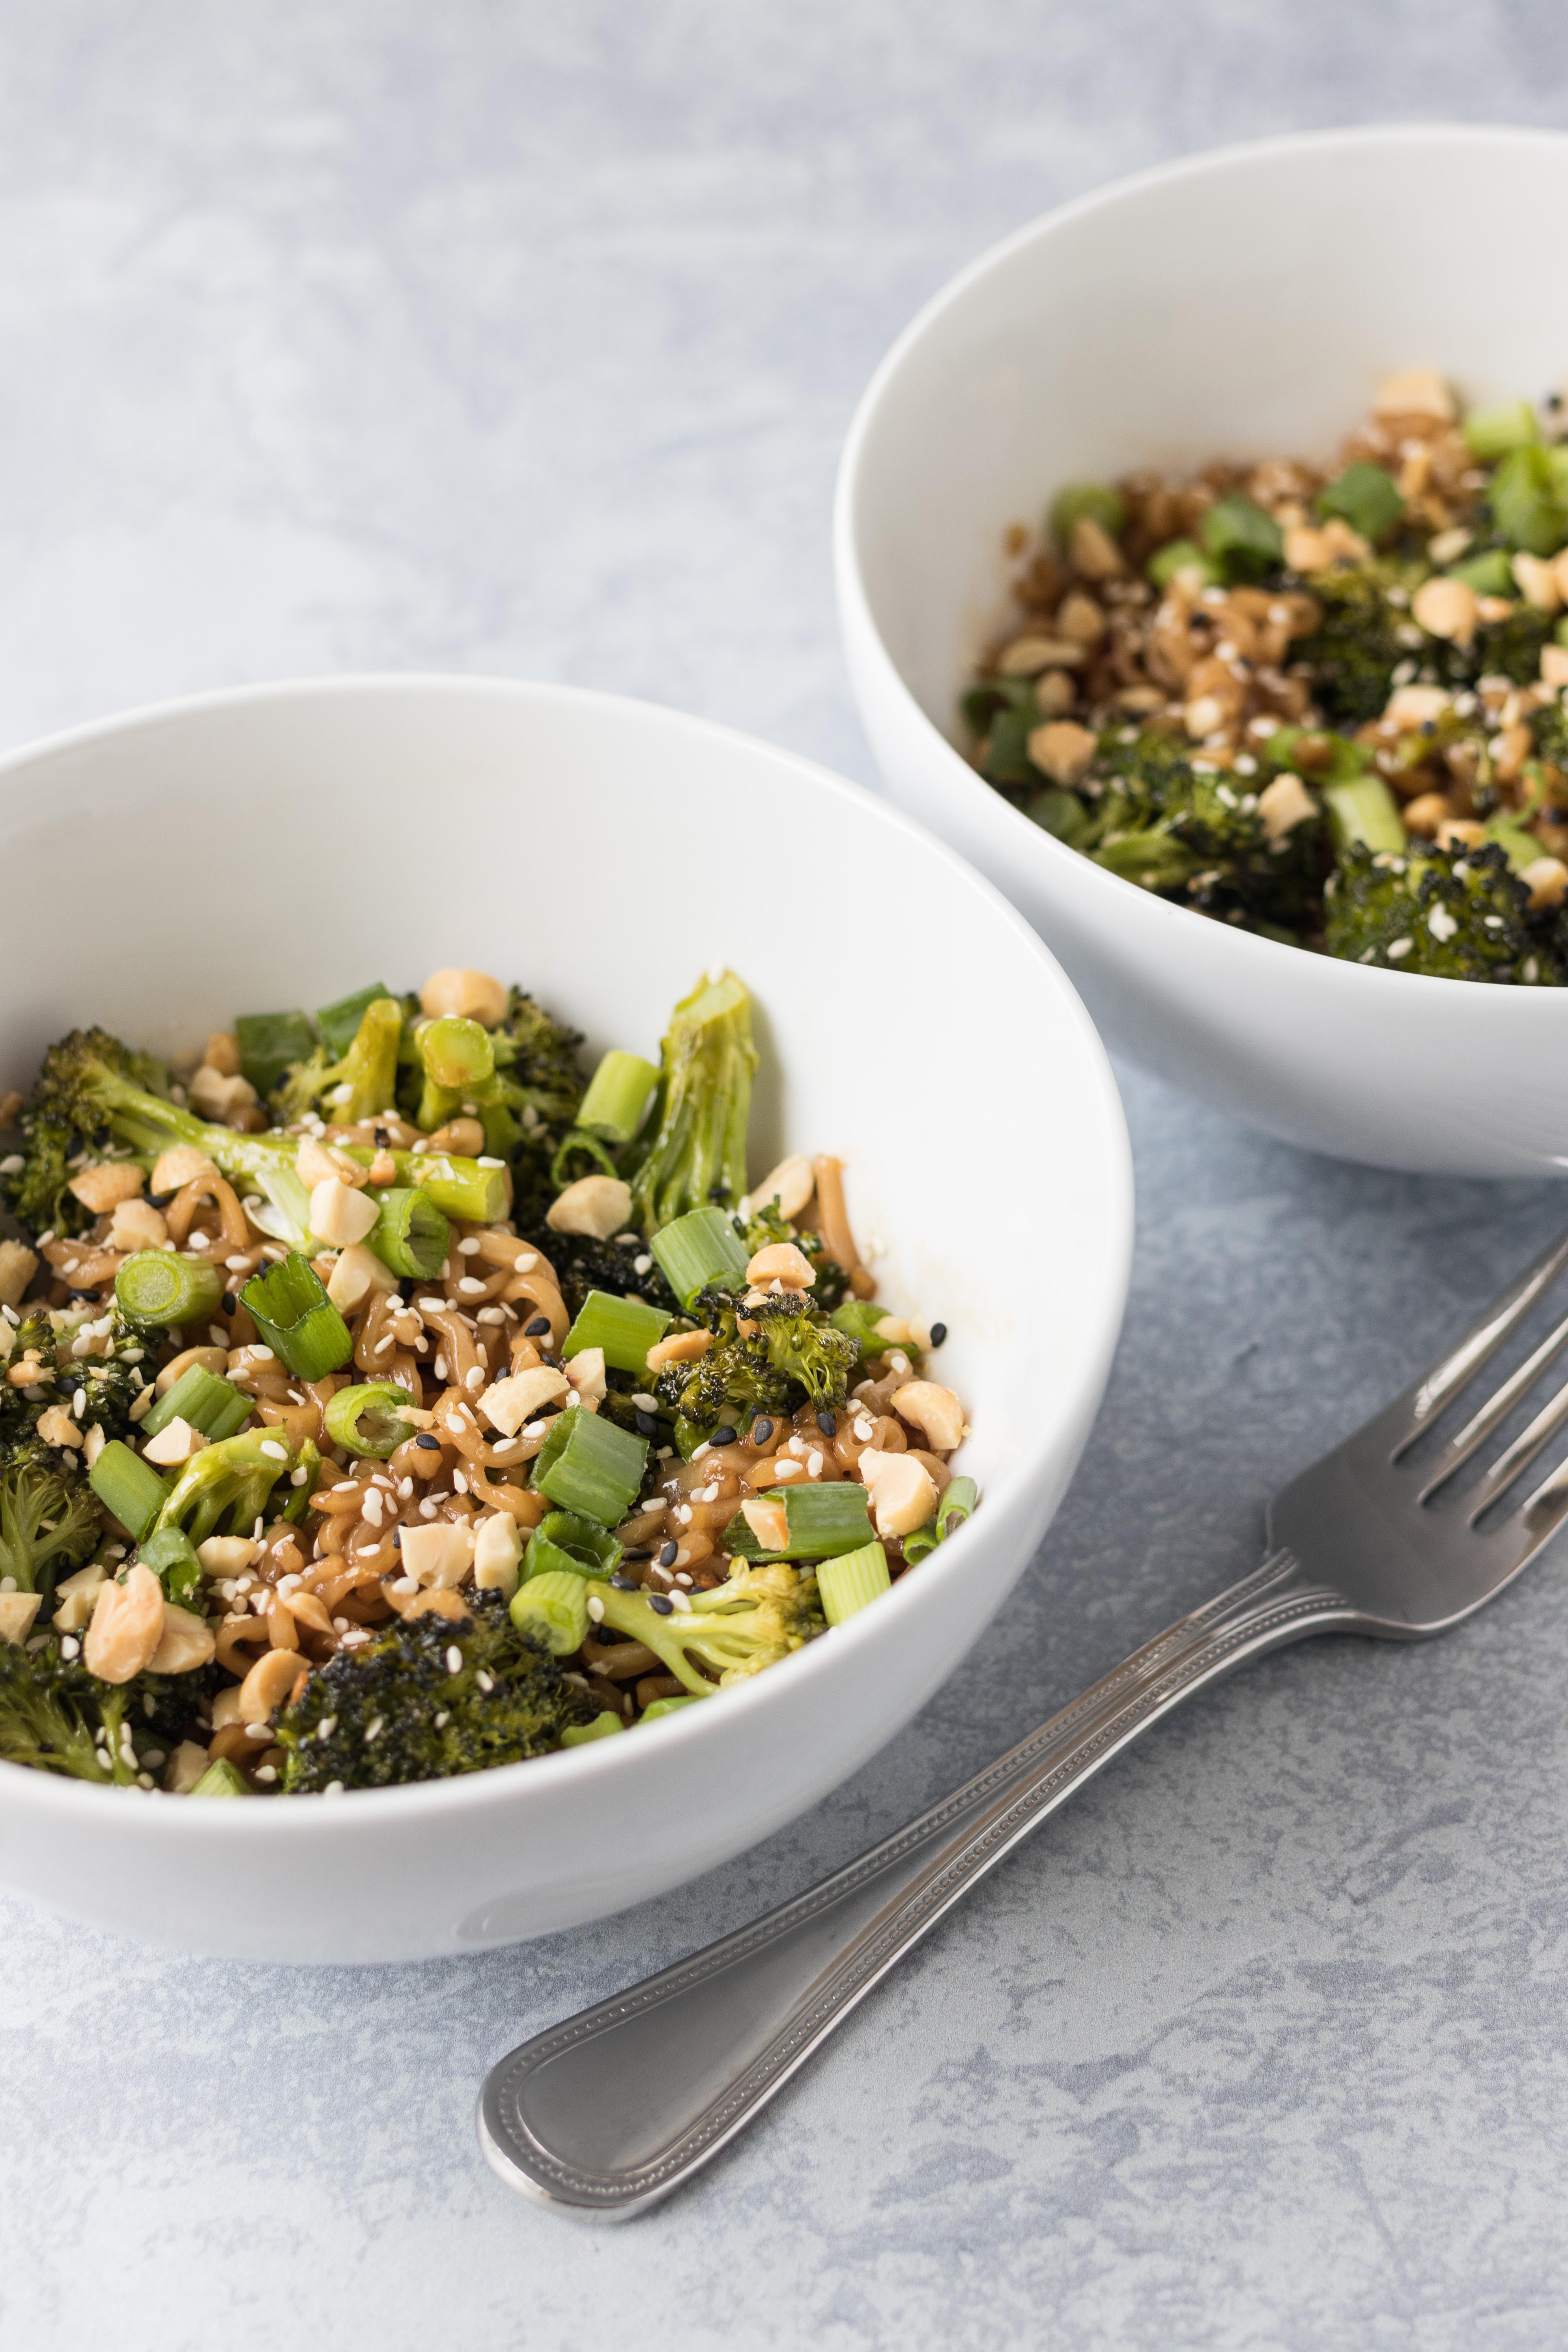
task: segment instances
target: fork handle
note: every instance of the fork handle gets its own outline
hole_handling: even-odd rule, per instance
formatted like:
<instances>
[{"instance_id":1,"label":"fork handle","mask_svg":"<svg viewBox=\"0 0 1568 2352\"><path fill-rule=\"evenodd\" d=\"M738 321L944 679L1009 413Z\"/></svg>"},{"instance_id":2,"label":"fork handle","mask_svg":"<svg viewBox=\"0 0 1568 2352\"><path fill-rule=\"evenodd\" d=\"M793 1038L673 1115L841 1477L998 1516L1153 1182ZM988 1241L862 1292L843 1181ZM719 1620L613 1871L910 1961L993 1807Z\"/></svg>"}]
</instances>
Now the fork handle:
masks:
<instances>
[{"instance_id":1,"label":"fork handle","mask_svg":"<svg viewBox=\"0 0 1568 2352\"><path fill-rule=\"evenodd\" d=\"M582 2219L622 2219L669 2194L745 2125L868 1992L969 1888L1088 1779L1179 1703L1247 1660L1303 1637L1350 1624L1352 1612L1342 1595L1306 1580L1289 1550L1276 1550L1255 1573L1158 1636L970 1782L856 1861L750 1926L517 2047L491 2071L479 2102L479 2132L489 2161L517 2189Z\"/></svg>"}]
</instances>

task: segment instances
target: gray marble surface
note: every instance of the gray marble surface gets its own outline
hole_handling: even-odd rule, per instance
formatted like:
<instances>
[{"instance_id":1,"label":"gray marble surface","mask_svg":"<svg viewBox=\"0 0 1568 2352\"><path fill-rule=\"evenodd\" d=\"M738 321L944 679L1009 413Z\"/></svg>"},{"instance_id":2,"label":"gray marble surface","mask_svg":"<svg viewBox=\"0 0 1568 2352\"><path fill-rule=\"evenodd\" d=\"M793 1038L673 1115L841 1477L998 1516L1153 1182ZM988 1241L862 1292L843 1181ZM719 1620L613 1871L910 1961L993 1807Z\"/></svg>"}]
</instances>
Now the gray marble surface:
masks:
<instances>
[{"instance_id":1,"label":"gray marble surface","mask_svg":"<svg viewBox=\"0 0 1568 2352\"><path fill-rule=\"evenodd\" d=\"M1015 1601L914 1727L816 1817L705 1881L591 1931L465 1962L330 1976L173 1961L0 1904L0 2341L12 2352L357 2347L647 2346L1519 2347L1561 2343L1568 2314L1561 2183L1568 2147L1568 1587L1549 1563L1462 1635L1419 1652L1329 1643L1267 1663L1152 1737L940 1929L747 2139L679 2202L623 2233L586 2234L525 2209L480 2167L469 2119L479 2075L511 2041L795 1889L947 1787L1258 1554L1262 1496L1397 1382L1554 1224L1561 1193L1405 1181L1308 1160L1233 1129L1128 1073L1142 1215L1132 1304L1107 1408L1070 1499ZM1568 24L1555 0L1100 1L937 0L270 0L270 5L8 0L0 30L0 742L195 687L344 667L468 667L614 686L721 716L869 777L836 649L826 524L836 449L861 383L891 331L960 259L1051 201L1162 155L1283 127L1394 115L1563 120Z\"/></svg>"}]
</instances>

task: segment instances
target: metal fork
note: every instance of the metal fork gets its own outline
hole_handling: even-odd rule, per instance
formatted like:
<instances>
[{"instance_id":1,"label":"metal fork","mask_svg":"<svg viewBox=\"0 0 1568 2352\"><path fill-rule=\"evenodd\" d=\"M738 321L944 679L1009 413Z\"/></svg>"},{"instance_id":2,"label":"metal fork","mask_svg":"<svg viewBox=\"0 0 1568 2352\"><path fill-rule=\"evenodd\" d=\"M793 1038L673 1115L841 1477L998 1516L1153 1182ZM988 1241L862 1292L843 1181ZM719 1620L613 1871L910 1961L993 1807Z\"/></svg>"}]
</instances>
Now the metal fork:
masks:
<instances>
[{"instance_id":1,"label":"metal fork","mask_svg":"<svg viewBox=\"0 0 1568 2352\"><path fill-rule=\"evenodd\" d=\"M1412 1461L1413 1450L1568 1266L1566 1232L1500 1295L1453 1349L1345 1442L1286 1486L1268 1507L1268 1554L1259 1569L1150 1643L972 1781L858 1860L749 1927L518 2046L488 2076L477 2117L481 2145L495 2170L526 2196L582 2219L624 2219L670 2194L742 2129L864 1996L972 1885L1092 1775L1175 1706L1247 1661L1310 1635L1338 1631L1406 1641L1443 1633L1489 1601L1527 1565L1568 1516L1568 1462L1505 1513L1498 1507L1568 1417L1566 1381L1467 1492L1432 1507L1455 1474L1500 1427L1568 1346L1567 1316L1441 1446Z\"/></svg>"}]
</instances>

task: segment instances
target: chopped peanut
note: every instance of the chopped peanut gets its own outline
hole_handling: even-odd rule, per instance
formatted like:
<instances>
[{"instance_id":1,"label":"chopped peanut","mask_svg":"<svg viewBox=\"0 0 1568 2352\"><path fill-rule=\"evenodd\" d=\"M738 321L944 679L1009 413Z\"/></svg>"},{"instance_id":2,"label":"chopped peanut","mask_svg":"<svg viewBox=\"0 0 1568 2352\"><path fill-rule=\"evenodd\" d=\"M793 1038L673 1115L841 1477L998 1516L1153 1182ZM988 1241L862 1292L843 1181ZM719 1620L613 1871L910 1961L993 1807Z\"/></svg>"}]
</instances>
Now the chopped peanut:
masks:
<instances>
[{"instance_id":1,"label":"chopped peanut","mask_svg":"<svg viewBox=\"0 0 1568 2352\"><path fill-rule=\"evenodd\" d=\"M1514 555L1511 565L1513 576L1522 594L1531 605L1548 614L1555 613L1560 609L1563 600L1556 572L1552 563L1528 552L1521 552Z\"/></svg>"},{"instance_id":2,"label":"chopped peanut","mask_svg":"<svg viewBox=\"0 0 1568 2352\"><path fill-rule=\"evenodd\" d=\"M1474 636L1479 614L1476 592L1463 582L1444 578L1428 578L1416 591L1410 605L1414 620L1430 635L1468 647Z\"/></svg>"},{"instance_id":3,"label":"chopped peanut","mask_svg":"<svg viewBox=\"0 0 1568 2352\"><path fill-rule=\"evenodd\" d=\"M486 1389L478 1401L478 1411L492 1428L510 1437L515 1435L527 1420L547 1403L559 1400L570 1392L570 1384L564 1373L544 1365L508 1376Z\"/></svg>"},{"instance_id":4,"label":"chopped peanut","mask_svg":"<svg viewBox=\"0 0 1568 2352\"><path fill-rule=\"evenodd\" d=\"M79 1448L83 1442L83 1432L70 1412L64 1406L53 1405L40 1413L37 1425L37 1437L46 1444L61 1447Z\"/></svg>"},{"instance_id":5,"label":"chopped peanut","mask_svg":"<svg viewBox=\"0 0 1568 2352\"><path fill-rule=\"evenodd\" d=\"M89 1672L114 1685L128 1682L148 1666L162 1637L165 1606L162 1585L152 1570L139 1563L128 1570L123 1581L105 1581L99 1590L84 1643L83 1659Z\"/></svg>"},{"instance_id":6,"label":"chopped peanut","mask_svg":"<svg viewBox=\"0 0 1568 2352\"><path fill-rule=\"evenodd\" d=\"M216 1181L219 1172L208 1155L191 1146L180 1145L164 1151L154 1164L150 1189L155 1194L173 1193L195 1180Z\"/></svg>"},{"instance_id":7,"label":"chopped peanut","mask_svg":"<svg viewBox=\"0 0 1568 2352\"><path fill-rule=\"evenodd\" d=\"M941 1384L923 1380L908 1382L893 1392L891 1400L895 1412L924 1433L934 1451L949 1453L961 1444L964 1434L963 1409L953 1391Z\"/></svg>"},{"instance_id":8,"label":"chopped peanut","mask_svg":"<svg viewBox=\"0 0 1568 2352\"><path fill-rule=\"evenodd\" d=\"M56 1589L56 1605L52 1622L58 1633L78 1633L86 1627L91 1617L99 1591L108 1580L107 1571L101 1563L94 1561L60 1580Z\"/></svg>"},{"instance_id":9,"label":"chopped peanut","mask_svg":"<svg viewBox=\"0 0 1568 2352\"><path fill-rule=\"evenodd\" d=\"M432 974L422 988L420 1000L423 1012L432 1018L468 1018L489 1029L498 1025L505 1016L509 1001L506 987L490 975L468 968L444 968Z\"/></svg>"},{"instance_id":10,"label":"chopped peanut","mask_svg":"<svg viewBox=\"0 0 1568 2352\"><path fill-rule=\"evenodd\" d=\"M856 1470L869 1494L878 1534L883 1537L901 1537L926 1524L935 1510L938 1497L935 1484L926 1468L909 1453L891 1453L868 1447L860 1455Z\"/></svg>"},{"instance_id":11,"label":"chopped peanut","mask_svg":"<svg viewBox=\"0 0 1568 2352\"><path fill-rule=\"evenodd\" d=\"M475 1538L471 1522L439 1520L403 1527L399 1553L405 1575L416 1578L423 1585L453 1589L460 1585L474 1563Z\"/></svg>"},{"instance_id":12,"label":"chopped peanut","mask_svg":"<svg viewBox=\"0 0 1568 2352\"><path fill-rule=\"evenodd\" d=\"M231 1033L214 1033L208 1036L205 1055L205 1065L225 1076L234 1076L241 1072L241 1057L237 1036Z\"/></svg>"},{"instance_id":13,"label":"chopped peanut","mask_svg":"<svg viewBox=\"0 0 1568 2352\"><path fill-rule=\"evenodd\" d=\"M804 1291L816 1284L816 1271L803 1252L793 1243L767 1244L752 1256L746 1269L748 1281L763 1290L775 1282L787 1290Z\"/></svg>"},{"instance_id":14,"label":"chopped peanut","mask_svg":"<svg viewBox=\"0 0 1568 2352\"><path fill-rule=\"evenodd\" d=\"M1068 787L1081 781L1094 758L1098 739L1091 730L1072 721L1055 720L1033 730L1027 738L1028 757L1053 782Z\"/></svg>"},{"instance_id":15,"label":"chopped peanut","mask_svg":"<svg viewBox=\"0 0 1568 2352\"><path fill-rule=\"evenodd\" d=\"M755 1209L764 1208L777 1199L780 1213L793 1223L805 1208L815 1189L815 1175L810 1160L805 1154L794 1154L781 1161L752 1191L748 1199Z\"/></svg>"},{"instance_id":16,"label":"chopped peanut","mask_svg":"<svg viewBox=\"0 0 1568 2352\"><path fill-rule=\"evenodd\" d=\"M240 1074L226 1075L205 1064L192 1075L188 1088L191 1104L203 1117L215 1121L226 1121L235 1111L254 1107L258 1100L255 1089Z\"/></svg>"},{"instance_id":17,"label":"chopped peanut","mask_svg":"<svg viewBox=\"0 0 1568 2352\"><path fill-rule=\"evenodd\" d=\"M344 1315L355 1312L374 1291L390 1291L397 1286L397 1277L363 1243L354 1243L342 1249L333 1266L326 1286L329 1298Z\"/></svg>"},{"instance_id":18,"label":"chopped peanut","mask_svg":"<svg viewBox=\"0 0 1568 2352\"><path fill-rule=\"evenodd\" d=\"M141 1193L144 1181L142 1170L129 1162L110 1162L84 1169L69 1181L69 1192L96 1215L107 1214L120 1202L132 1200Z\"/></svg>"},{"instance_id":19,"label":"chopped peanut","mask_svg":"<svg viewBox=\"0 0 1568 2352\"><path fill-rule=\"evenodd\" d=\"M518 1584L522 1546L521 1529L510 1512L502 1510L487 1514L475 1524L473 1553L474 1580L478 1589L497 1591L509 1602Z\"/></svg>"},{"instance_id":20,"label":"chopped peanut","mask_svg":"<svg viewBox=\"0 0 1568 2352\"><path fill-rule=\"evenodd\" d=\"M311 1190L317 1185L335 1179L355 1189L363 1187L368 1180L369 1171L345 1152L331 1149L307 1136L300 1140L296 1158L296 1171L302 1183Z\"/></svg>"},{"instance_id":21,"label":"chopped peanut","mask_svg":"<svg viewBox=\"0 0 1568 2352\"><path fill-rule=\"evenodd\" d=\"M1069 534L1068 553L1073 569L1083 577L1098 581L1119 577L1125 573L1127 566L1120 548L1104 527L1091 517L1080 516L1074 521Z\"/></svg>"},{"instance_id":22,"label":"chopped peanut","mask_svg":"<svg viewBox=\"0 0 1568 2352\"><path fill-rule=\"evenodd\" d=\"M1406 828L1412 834L1429 839L1437 838L1441 829L1456 814L1452 803L1446 794L1436 791L1418 795L1405 805L1402 813Z\"/></svg>"},{"instance_id":23,"label":"chopped peanut","mask_svg":"<svg viewBox=\"0 0 1568 2352\"><path fill-rule=\"evenodd\" d=\"M43 1597L37 1592L0 1591L0 1643L19 1646L29 1637Z\"/></svg>"},{"instance_id":24,"label":"chopped peanut","mask_svg":"<svg viewBox=\"0 0 1568 2352\"><path fill-rule=\"evenodd\" d=\"M787 1515L784 1502L760 1496L748 1499L741 1504L742 1513L756 1541L767 1550L782 1551L787 1548L789 1538Z\"/></svg>"},{"instance_id":25,"label":"chopped peanut","mask_svg":"<svg viewBox=\"0 0 1568 2352\"><path fill-rule=\"evenodd\" d=\"M165 1601L162 1635L148 1664L152 1672L175 1674L190 1672L209 1663L216 1654L216 1637L204 1617L174 1603Z\"/></svg>"},{"instance_id":26,"label":"chopped peanut","mask_svg":"<svg viewBox=\"0 0 1568 2352\"><path fill-rule=\"evenodd\" d=\"M172 1752L164 1769L162 1785L167 1792L187 1795L195 1786L208 1767L209 1758L207 1749L195 1741L182 1740Z\"/></svg>"},{"instance_id":27,"label":"chopped peanut","mask_svg":"<svg viewBox=\"0 0 1568 2352\"><path fill-rule=\"evenodd\" d=\"M142 1458L159 1467L184 1465L208 1444L204 1434L182 1416L176 1415L153 1436L146 1441L142 1448Z\"/></svg>"},{"instance_id":28,"label":"chopped peanut","mask_svg":"<svg viewBox=\"0 0 1568 2352\"><path fill-rule=\"evenodd\" d=\"M632 1212L630 1188L619 1179L596 1173L579 1180L563 1190L546 1213L546 1223L553 1232L606 1239L625 1228Z\"/></svg>"},{"instance_id":29,"label":"chopped peanut","mask_svg":"<svg viewBox=\"0 0 1568 2352\"><path fill-rule=\"evenodd\" d=\"M1537 912L1562 905L1568 884L1568 866L1555 856L1546 856L1533 861L1521 871L1519 878L1529 888L1531 911Z\"/></svg>"},{"instance_id":30,"label":"chopped peanut","mask_svg":"<svg viewBox=\"0 0 1568 2352\"><path fill-rule=\"evenodd\" d=\"M4 1239L0 1241L0 1304L15 1307L19 1305L38 1267L39 1260L36 1253L15 1240Z\"/></svg>"},{"instance_id":31,"label":"chopped peanut","mask_svg":"<svg viewBox=\"0 0 1568 2352\"><path fill-rule=\"evenodd\" d=\"M648 1349L647 1360L650 1373L656 1373L670 1363L693 1361L705 1355L712 1346L712 1335L704 1329L677 1334L658 1342Z\"/></svg>"},{"instance_id":32,"label":"chopped peanut","mask_svg":"<svg viewBox=\"0 0 1568 2352\"><path fill-rule=\"evenodd\" d=\"M163 1248L168 1240L168 1228L163 1215L147 1201L126 1197L114 1207L106 1244L109 1249L125 1253Z\"/></svg>"},{"instance_id":33,"label":"chopped peanut","mask_svg":"<svg viewBox=\"0 0 1568 2352\"><path fill-rule=\"evenodd\" d=\"M1318 804L1299 776L1289 771L1277 776L1258 796L1258 814L1270 844L1284 839L1297 825L1317 814Z\"/></svg>"},{"instance_id":34,"label":"chopped peanut","mask_svg":"<svg viewBox=\"0 0 1568 2352\"><path fill-rule=\"evenodd\" d=\"M1401 371L1388 376L1379 385L1373 407L1377 415L1424 415L1449 424L1456 416L1455 398L1444 380L1434 369L1415 368Z\"/></svg>"},{"instance_id":35,"label":"chopped peanut","mask_svg":"<svg viewBox=\"0 0 1568 2352\"><path fill-rule=\"evenodd\" d=\"M315 1185L310 1195L310 1232L324 1243L342 1246L363 1242L378 1221L379 1205L363 1192L347 1184L335 1175Z\"/></svg>"},{"instance_id":36,"label":"chopped peanut","mask_svg":"<svg viewBox=\"0 0 1568 2352\"><path fill-rule=\"evenodd\" d=\"M563 1366L567 1379L583 1403L602 1402L606 1392L605 1364L603 1348L587 1348L580 1350Z\"/></svg>"}]
</instances>

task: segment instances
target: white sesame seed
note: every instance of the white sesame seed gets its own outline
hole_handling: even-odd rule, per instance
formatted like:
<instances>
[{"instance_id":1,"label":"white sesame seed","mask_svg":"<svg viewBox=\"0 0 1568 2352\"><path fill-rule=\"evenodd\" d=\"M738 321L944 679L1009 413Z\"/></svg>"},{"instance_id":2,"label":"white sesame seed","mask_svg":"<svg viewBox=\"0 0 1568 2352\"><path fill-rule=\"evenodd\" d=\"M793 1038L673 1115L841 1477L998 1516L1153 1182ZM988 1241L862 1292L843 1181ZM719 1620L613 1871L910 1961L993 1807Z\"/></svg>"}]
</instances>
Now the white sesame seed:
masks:
<instances>
[{"instance_id":1,"label":"white sesame seed","mask_svg":"<svg viewBox=\"0 0 1568 2352\"><path fill-rule=\"evenodd\" d=\"M261 1443L258 1451L270 1458L286 1462L289 1458L288 1448L273 1441L268 1440Z\"/></svg>"},{"instance_id":2,"label":"white sesame seed","mask_svg":"<svg viewBox=\"0 0 1568 2352\"><path fill-rule=\"evenodd\" d=\"M633 1262L635 1271L639 1276L646 1276L651 1269L653 1262L651 1255L644 1253L636 1257Z\"/></svg>"},{"instance_id":3,"label":"white sesame seed","mask_svg":"<svg viewBox=\"0 0 1568 2352\"><path fill-rule=\"evenodd\" d=\"M691 1602L684 1591L678 1590L671 1591L668 1595L672 1607L678 1612L689 1612L691 1609Z\"/></svg>"},{"instance_id":4,"label":"white sesame seed","mask_svg":"<svg viewBox=\"0 0 1568 2352\"><path fill-rule=\"evenodd\" d=\"M806 1465L808 1475L814 1478L820 1476L824 1463L824 1457L820 1451L812 1451L807 1457Z\"/></svg>"},{"instance_id":5,"label":"white sesame seed","mask_svg":"<svg viewBox=\"0 0 1568 2352\"><path fill-rule=\"evenodd\" d=\"M485 1695L489 1695L495 1689L495 1679L488 1670L480 1669L476 1675L477 1685Z\"/></svg>"},{"instance_id":6,"label":"white sesame seed","mask_svg":"<svg viewBox=\"0 0 1568 2352\"><path fill-rule=\"evenodd\" d=\"M657 1400L651 1395L642 1392L634 1392L631 1401L635 1408L650 1412L657 1411Z\"/></svg>"},{"instance_id":7,"label":"white sesame seed","mask_svg":"<svg viewBox=\"0 0 1568 2352\"><path fill-rule=\"evenodd\" d=\"M459 1646L454 1643L447 1648L445 1654L445 1661L449 1675L456 1675L461 1672L463 1664L463 1654Z\"/></svg>"},{"instance_id":8,"label":"white sesame seed","mask_svg":"<svg viewBox=\"0 0 1568 2352\"><path fill-rule=\"evenodd\" d=\"M270 1361L275 1360L274 1353L270 1347L263 1343L253 1343L244 1351L249 1360L256 1361Z\"/></svg>"},{"instance_id":9,"label":"white sesame seed","mask_svg":"<svg viewBox=\"0 0 1568 2352\"><path fill-rule=\"evenodd\" d=\"M465 1376L465 1385L471 1389L478 1389L483 1385L486 1376L484 1369L480 1364L474 1364Z\"/></svg>"},{"instance_id":10,"label":"white sesame seed","mask_svg":"<svg viewBox=\"0 0 1568 2352\"><path fill-rule=\"evenodd\" d=\"M591 1594L587 1598L586 1604L588 1615L595 1624L603 1622L605 1612L603 1601L596 1595Z\"/></svg>"},{"instance_id":11,"label":"white sesame seed","mask_svg":"<svg viewBox=\"0 0 1568 2352\"><path fill-rule=\"evenodd\" d=\"M433 1724L435 1728L439 1729L444 1728L450 1720L450 1712L443 1709L433 1717Z\"/></svg>"},{"instance_id":12,"label":"white sesame seed","mask_svg":"<svg viewBox=\"0 0 1568 2352\"><path fill-rule=\"evenodd\" d=\"M253 1776L257 1780L270 1784L277 1780L277 1767L270 1765L263 1765L256 1768Z\"/></svg>"},{"instance_id":13,"label":"white sesame seed","mask_svg":"<svg viewBox=\"0 0 1568 2352\"><path fill-rule=\"evenodd\" d=\"M250 1722L243 1727L247 1738L258 1740L270 1740L270 1726L264 1722ZM327 1727L323 1723L322 1731Z\"/></svg>"},{"instance_id":14,"label":"white sesame seed","mask_svg":"<svg viewBox=\"0 0 1568 2352\"><path fill-rule=\"evenodd\" d=\"M335 1780L326 1785L321 1793L324 1796L342 1796L344 1792L344 1784L340 1780Z\"/></svg>"},{"instance_id":15,"label":"white sesame seed","mask_svg":"<svg viewBox=\"0 0 1568 2352\"><path fill-rule=\"evenodd\" d=\"M67 1635L61 1639L59 1647L61 1657L73 1660L79 1654L80 1644L74 1636Z\"/></svg>"},{"instance_id":16,"label":"white sesame seed","mask_svg":"<svg viewBox=\"0 0 1568 2352\"><path fill-rule=\"evenodd\" d=\"M155 1784L153 1775L144 1769L137 1774L137 1786L144 1790L151 1790L154 1788Z\"/></svg>"},{"instance_id":17,"label":"white sesame seed","mask_svg":"<svg viewBox=\"0 0 1568 2352\"><path fill-rule=\"evenodd\" d=\"M475 1165L489 1169L497 1169L504 1167L505 1161L501 1159L487 1155L479 1155Z\"/></svg>"},{"instance_id":18,"label":"white sesame seed","mask_svg":"<svg viewBox=\"0 0 1568 2352\"><path fill-rule=\"evenodd\" d=\"M464 1276L458 1279L456 1286L461 1295L468 1297L482 1296L487 1285L482 1279L470 1276Z\"/></svg>"}]
</instances>

